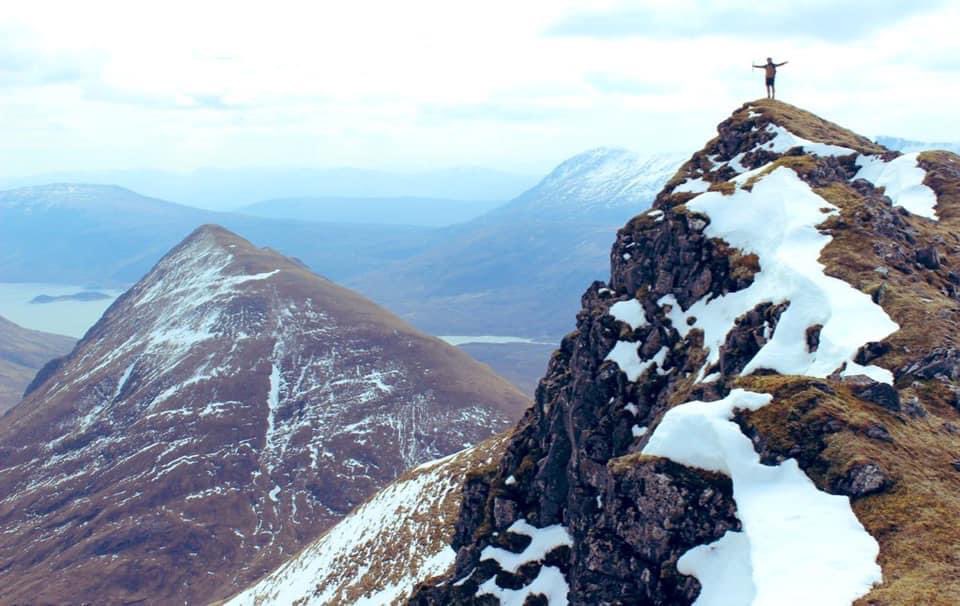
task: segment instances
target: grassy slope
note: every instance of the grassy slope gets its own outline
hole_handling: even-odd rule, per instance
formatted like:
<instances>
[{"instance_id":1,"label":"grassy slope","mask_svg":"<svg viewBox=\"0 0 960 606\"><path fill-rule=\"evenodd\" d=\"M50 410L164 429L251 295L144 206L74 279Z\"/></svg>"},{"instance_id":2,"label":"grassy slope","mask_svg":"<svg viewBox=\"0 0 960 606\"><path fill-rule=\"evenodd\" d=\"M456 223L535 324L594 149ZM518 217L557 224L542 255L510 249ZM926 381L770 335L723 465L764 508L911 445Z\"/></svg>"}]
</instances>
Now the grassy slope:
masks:
<instances>
[{"instance_id":1,"label":"grassy slope","mask_svg":"<svg viewBox=\"0 0 960 606\"><path fill-rule=\"evenodd\" d=\"M76 341L69 337L25 329L5 319L0 316L0 415L12 407L20 400L24 390L40 368L50 360L68 353Z\"/></svg>"}]
</instances>

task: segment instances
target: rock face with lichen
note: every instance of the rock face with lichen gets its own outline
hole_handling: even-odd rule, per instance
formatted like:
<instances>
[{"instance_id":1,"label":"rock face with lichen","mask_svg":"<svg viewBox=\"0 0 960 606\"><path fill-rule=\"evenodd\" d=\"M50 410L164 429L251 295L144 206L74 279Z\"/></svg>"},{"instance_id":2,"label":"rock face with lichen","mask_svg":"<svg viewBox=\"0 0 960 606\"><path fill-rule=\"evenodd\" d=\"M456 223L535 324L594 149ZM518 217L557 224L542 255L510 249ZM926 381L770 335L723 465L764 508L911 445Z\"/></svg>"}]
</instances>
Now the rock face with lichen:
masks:
<instances>
[{"instance_id":1,"label":"rock face with lichen","mask_svg":"<svg viewBox=\"0 0 960 606\"><path fill-rule=\"evenodd\" d=\"M720 403L745 389L769 399L763 407L733 407L729 422L752 446L760 467L797 465L818 492L846 508L860 525L876 575L841 601L868 604L953 604L960 601L960 562L954 546L960 542L960 361L957 324L960 317L960 157L944 152L902 155L780 101L746 104L718 127L718 136L693 156L659 194L653 209L634 218L618 232L611 254L611 280L592 283L583 296L575 330L564 338L537 390L536 404L521 421L496 468L467 480L453 543L457 561L446 577L422 583L410 602L419 605L515 603L628 604L691 604L714 583L684 555L733 535L751 536L736 472L683 463L653 453L670 449L657 432L691 402ZM822 202L822 215L806 231L821 244L802 271L820 273L825 288L844 289L844 298L882 317L887 327L857 325L868 320L855 313L837 325L842 309L803 302L804 284L753 301L722 322L716 309L770 280L770 274L810 251L788 248L782 258L763 257L765 230L719 238L722 220L702 203L740 205L727 213L752 213L749 194L782 182ZM756 238L755 251L729 240ZM566 540L546 540L558 527L566 531ZM753 603L735 591L727 604ZM788 212L795 200L791 189L782 195ZM850 333L869 335L869 341L850 343Z\"/></svg>"}]
</instances>

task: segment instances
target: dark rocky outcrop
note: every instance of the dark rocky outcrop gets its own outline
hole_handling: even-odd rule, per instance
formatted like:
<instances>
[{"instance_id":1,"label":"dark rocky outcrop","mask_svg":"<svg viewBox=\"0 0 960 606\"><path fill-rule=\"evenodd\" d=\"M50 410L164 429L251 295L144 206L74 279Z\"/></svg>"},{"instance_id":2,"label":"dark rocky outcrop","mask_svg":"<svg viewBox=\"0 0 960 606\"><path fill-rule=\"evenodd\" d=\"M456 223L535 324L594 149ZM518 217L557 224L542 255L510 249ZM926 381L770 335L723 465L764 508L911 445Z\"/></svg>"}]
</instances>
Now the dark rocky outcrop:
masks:
<instances>
[{"instance_id":1,"label":"dark rocky outcrop","mask_svg":"<svg viewBox=\"0 0 960 606\"><path fill-rule=\"evenodd\" d=\"M960 373L955 302L949 288L953 266L948 251L960 251L960 240L937 225L894 206L883 190L856 177L855 156L816 157L797 147L778 154L761 147L771 136L766 128L771 122L803 137L891 160L898 155L842 128L776 101L747 105L718 127L718 136L688 162L659 195L652 211L636 217L619 231L612 250L610 282L592 284L583 296L575 330L564 338L537 390L536 403L519 425L495 471L467 488L456 540L457 566L445 579L422 584L409 603L420 605L497 603L490 595L477 595L479 586L493 578L501 588L523 588L546 565L560 569L568 583L570 604L690 605L700 592L697 580L677 572L677 559L692 546L711 542L739 525L728 478L640 454L666 411L687 401L720 399L736 386L773 394L772 403L757 412L737 414L735 419L765 464L774 465L793 458L821 491L849 496L866 529L879 539L886 584L866 598L870 604L950 603L960 584L938 573L952 553L937 546L925 554L934 564L918 573L913 558L922 534L948 511L960 516L960 501L951 491L960 489L949 453L960 445L954 385ZM710 219L683 206L695 195L674 190L687 179L705 179L713 192L732 193L733 159L749 170L771 163L789 168L838 211L818 228L834 237L821 258L827 273L872 296L902 328L885 340L864 344L854 361L895 370L895 386L862 377L846 377L842 367L826 379L781 376L762 368L748 378L739 375L773 332L790 301L763 303L739 317L722 344L717 363L707 366L702 332L672 322L696 323L685 313L694 302L748 288L761 268L759 259L704 235ZM480 553L490 545L520 552L525 539L505 530L520 519L539 528L563 523L573 541L510 576ZM607 356L619 340L637 341L640 360L656 360L632 383ZM953 185L951 158L927 158L945 218L950 214L944 200L960 200L960 179ZM609 315L612 304L634 299L642 306L647 323L634 329ZM936 599L900 579L907 569L939 587ZM821 325L806 329L806 351L821 348ZM960 527L949 521L947 533L960 539ZM532 595L526 604L547 603ZM933 439L929 427L942 427Z\"/></svg>"},{"instance_id":2,"label":"dark rocky outcrop","mask_svg":"<svg viewBox=\"0 0 960 606\"><path fill-rule=\"evenodd\" d=\"M854 388L853 393L858 397L862 399L873 403L892 411L900 411L901 407L899 394L895 388L887 384L874 381L869 381L867 384Z\"/></svg>"}]
</instances>

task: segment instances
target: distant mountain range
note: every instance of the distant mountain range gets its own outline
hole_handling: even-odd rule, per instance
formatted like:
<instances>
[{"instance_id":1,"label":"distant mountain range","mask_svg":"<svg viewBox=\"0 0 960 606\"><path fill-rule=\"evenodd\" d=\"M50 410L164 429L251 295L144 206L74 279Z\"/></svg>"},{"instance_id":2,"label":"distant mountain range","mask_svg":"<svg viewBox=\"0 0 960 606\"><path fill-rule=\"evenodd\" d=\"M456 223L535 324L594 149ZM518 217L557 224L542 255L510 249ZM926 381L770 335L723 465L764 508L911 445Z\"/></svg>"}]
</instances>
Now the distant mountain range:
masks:
<instances>
[{"instance_id":1,"label":"distant mountain range","mask_svg":"<svg viewBox=\"0 0 960 606\"><path fill-rule=\"evenodd\" d=\"M956 153L960 153L960 143L930 142L924 142L889 136L878 136L875 141L881 145L890 149L906 153L931 150L944 150Z\"/></svg>"},{"instance_id":2,"label":"distant mountain range","mask_svg":"<svg viewBox=\"0 0 960 606\"><path fill-rule=\"evenodd\" d=\"M210 603L259 578L408 468L481 442L517 421L531 402L514 387L459 350L421 332L357 294L313 274L296 261L257 247L222 228L204 225L188 237L112 305L69 355L47 365L35 379L26 398L0 419L0 584L4 603Z\"/></svg>"},{"instance_id":3,"label":"distant mountain range","mask_svg":"<svg viewBox=\"0 0 960 606\"><path fill-rule=\"evenodd\" d=\"M375 223L379 224L442 227L468 221L502 205L504 201L475 201L447 199L405 197L354 198L342 197L298 197L262 201L239 209L239 213L260 217L303 221L349 223Z\"/></svg>"},{"instance_id":4,"label":"distant mountain range","mask_svg":"<svg viewBox=\"0 0 960 606\"><path fill-rule=\"evenodd\" d=\"M109 286L129 284L139 279L168 249L202 223L218 223L261 245L269 246L303 261L314 271L356 289L432 334L555 337L561 335L578 308L583 286L609 271L608 243L621 223L649 207L658 191L684 159L676 155L644 157L619 149L596 149L569 159L523 194L471 220L444 228L378 224L373 222L403 222L404 214L399 206L387 213L382 208L399 201L394 199L347 201L343 210L318 212L295 201L277 206L257 205L253 211L296 218L269 218L197 209L147 197L116 186L57 184L16 189L0 193L0 281L38 281ZM545 348L521 347L507 357L524 356L517 368L533 369L528 376L514 376L520 385L531 386L546 364ZM445 218L436 212L438 223L451 219L465 202L448 201L453 207ZM322 218L345 220L365 219L369 223L319 222Z\"/></svg>"},{"instance_id":5,"label":"distant mountain range","mask_svg":"<svg viewBox=\"0 0 960 606\"><path fill-rule=\"evenodd\" d=\"M375 198L415 197L448 200L510 200L536 183L537 177L477 167L461 167L413 173L401 173L355 168L314 169L310 168L254 168L240 169L202 169L183 174L146 170L62 172L24 177L0 179L0 188L6 189L60 182L85 183L109 183L153 197L211 210L235 210L264 200L299 197Z\"/></svg>"},{"instance_id":6,"label":"distant mountain range","mask_svg":"<svg viewBox=\"0 0 960 606\"><path fill-rule=\"evenodd\" d=\"M446 229L423 251L385 265L373 272L347 279L347 283L433 334L498 334L537 337L562 335L579 307L583 286L609 272L609 242L622 222L647 209L685 158L675 155L644 157L620 149L600 149L587 152L564 162L532 189L508 203L472 221Z\"/></svg>"},{"instance_id":7,"label":"distant mountain range","mask_svg":"<svg viewBox=\"0 0 960 606\"><path fill-rule=\"evenodd\" d=\"M267 245L299 258L316 271L333 279L340 279L376 268L401 256L414 254L428 246L435 230L421 227L308 223L290 220L278 220L202 210L144 196L117 186L70 184L50 184L0 192L0 281L114 285L125 285L139 280L164 253L200 225L210 223L223 225L262 245Z\"/></svg>"}]
</instances>

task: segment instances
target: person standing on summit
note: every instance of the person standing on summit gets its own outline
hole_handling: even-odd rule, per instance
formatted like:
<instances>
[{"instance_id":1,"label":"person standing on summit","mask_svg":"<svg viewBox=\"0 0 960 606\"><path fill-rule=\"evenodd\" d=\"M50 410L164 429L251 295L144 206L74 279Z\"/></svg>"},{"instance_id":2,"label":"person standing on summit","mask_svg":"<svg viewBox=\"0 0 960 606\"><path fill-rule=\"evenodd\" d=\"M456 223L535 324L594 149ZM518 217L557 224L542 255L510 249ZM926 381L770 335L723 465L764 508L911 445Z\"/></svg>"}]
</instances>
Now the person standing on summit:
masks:
<instances>
[{"instance_id":1,"label":"person standing on summit","mask_svg":"<svg viewBox=\"0 0 960 606\"><path fill-rule=\"evenodd\" d=\"M768 99L775 99L775 81L777 70L777 68L787 64L787 60L781 63L774 63L772 59L768 57L766 65L753 65L753 69L765 69L765 76L767 96Z\"/></svg>"}]
</instances>

